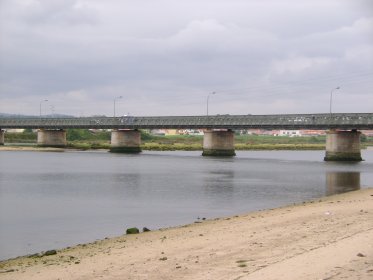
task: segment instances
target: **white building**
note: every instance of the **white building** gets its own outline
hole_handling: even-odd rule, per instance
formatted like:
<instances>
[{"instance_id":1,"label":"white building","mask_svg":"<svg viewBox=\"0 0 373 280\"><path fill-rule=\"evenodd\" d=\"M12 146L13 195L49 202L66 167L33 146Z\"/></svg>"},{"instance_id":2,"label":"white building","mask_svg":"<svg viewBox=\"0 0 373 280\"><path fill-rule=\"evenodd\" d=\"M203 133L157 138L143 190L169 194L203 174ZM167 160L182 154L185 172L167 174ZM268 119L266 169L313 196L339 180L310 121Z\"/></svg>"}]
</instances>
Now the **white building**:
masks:
<instances>
[{"instance_id":1,"label":"white building","mask_svg":"<svg viewBox=\"0 0 373 280\"><path fill-rule=\"evenodd\" d=\"M298 130L280 130L279 132L279 136L297 137L300 137L301 135L300 131Z\"/></svg>"}]
</instances>

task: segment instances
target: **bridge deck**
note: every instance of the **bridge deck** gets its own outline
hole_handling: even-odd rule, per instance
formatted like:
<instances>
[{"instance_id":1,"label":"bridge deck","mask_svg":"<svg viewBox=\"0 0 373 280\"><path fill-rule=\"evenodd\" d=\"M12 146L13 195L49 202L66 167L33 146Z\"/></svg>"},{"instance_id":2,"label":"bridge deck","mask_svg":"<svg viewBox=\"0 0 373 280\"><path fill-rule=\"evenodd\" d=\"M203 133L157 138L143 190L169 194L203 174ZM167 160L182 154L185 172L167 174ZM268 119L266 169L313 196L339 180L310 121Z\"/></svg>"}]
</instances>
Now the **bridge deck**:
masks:
<instances>
[{"instance_id":1,"label":"bridge deck","mask_svg":"<svg viewBox=\"0 0 373 280\"><path fill-rule=\"evenodd\" d=\"M302 114L280 115L224 115L202 116L168 116L146 117L127 116L119 117L96 117L74 118L0 118L0 129L14 128L51 129L85 128L88 129L160 129L164 128L173 129L246 129L254 128L269 129L340 129L352 130L350 129L373 129L373 113L348 113L344 114Z\"/></svg>"}]
</instances>

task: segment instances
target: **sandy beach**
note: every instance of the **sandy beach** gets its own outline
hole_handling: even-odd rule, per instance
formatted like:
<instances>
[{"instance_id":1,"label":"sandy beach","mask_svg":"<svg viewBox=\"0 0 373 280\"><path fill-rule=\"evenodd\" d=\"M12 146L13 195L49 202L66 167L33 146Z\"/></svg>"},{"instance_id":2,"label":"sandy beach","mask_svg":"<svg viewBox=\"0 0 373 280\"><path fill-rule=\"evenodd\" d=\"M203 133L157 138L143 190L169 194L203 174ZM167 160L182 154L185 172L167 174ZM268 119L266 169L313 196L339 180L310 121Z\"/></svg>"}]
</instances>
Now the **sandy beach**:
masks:
<instances>
[{"instance_id":1,"label":"sandy beach","mask_svg":"<svg viewBox=\"0 0 373 280\"><path fill-rule=\"evenodd\" d=\"M366 189L333 196L301 204L276 209L254 212L237 216L205 221L180 227L159 230L132 235L126 235L56 251L56 255L23 257L11 260L0 262L0 279L114 279L326 279L373 279L373 189Z\"/></svg>"}]
</instances>

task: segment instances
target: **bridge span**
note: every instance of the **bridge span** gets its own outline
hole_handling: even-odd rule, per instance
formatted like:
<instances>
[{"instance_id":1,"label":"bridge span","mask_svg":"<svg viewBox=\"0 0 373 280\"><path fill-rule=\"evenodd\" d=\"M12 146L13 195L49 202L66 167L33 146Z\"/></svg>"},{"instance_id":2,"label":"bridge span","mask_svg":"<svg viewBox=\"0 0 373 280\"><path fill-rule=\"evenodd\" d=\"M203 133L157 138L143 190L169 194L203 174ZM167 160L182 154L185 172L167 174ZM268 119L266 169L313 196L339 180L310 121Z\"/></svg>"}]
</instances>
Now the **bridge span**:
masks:
<instances>
[{"instance_id":1,"label":"bridge span","mask_svg":"<svg viewBox=\"0 0 373 280\"><path fill-rule=\"evenodd\" d=\"M17 128L25 128L38 129L38 146L66 146L66 129L72 128L89 129L112 129L111 152L140 152L140 136L139 129L204 129L203 155L222 156L234 156L234 130L259 128L272 130L285 129L304 129L327 130L326 153L325 160L361 160L360 149L360 129L373 129L373 113L334 113L332 114L296 114L274 115L223 115L201 116L154 116L150 117L132 116L110 117L58 118L45 118L41 117L29 118L0 118L0 145L4 143L4 129Z\"/></svg>"},{"instance_id":2,"label":"bridge span","mask_svg":"<svg viewBox=\"0 0 373 280\"><path fill-rule=\"evenodd\" d=\"M144 117L138 116L104 117L64 118L0 118L0 128L21 128L44 129L63 129L74 128L97 129L160 129L164 128L173 129L248 129L252 128L271 129L317 129L321 130L330 129L341 129L345 130L360 129L373 129L373 113L350 113L348 114L299 114L277 115L224 115L202 116L158 116Z\"/></svg>"}]
</instances>

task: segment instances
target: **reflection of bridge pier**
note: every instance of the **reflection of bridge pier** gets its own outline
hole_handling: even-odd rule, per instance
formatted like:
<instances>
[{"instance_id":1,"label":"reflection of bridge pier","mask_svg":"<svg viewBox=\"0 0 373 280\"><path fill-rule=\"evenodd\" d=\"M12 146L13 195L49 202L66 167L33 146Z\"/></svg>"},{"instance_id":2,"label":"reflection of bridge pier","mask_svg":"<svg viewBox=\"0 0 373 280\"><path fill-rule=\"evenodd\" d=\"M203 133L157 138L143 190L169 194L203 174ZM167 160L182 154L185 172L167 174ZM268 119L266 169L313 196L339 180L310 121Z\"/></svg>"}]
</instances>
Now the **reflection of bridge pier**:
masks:
<instances>
[{"instance_id":1,"label":"reflection of bridge pier","mask_svg":"<svg viewBox=\"0 0 373 280\"><path fill-rule=\"evenodd\" d=\"M329 172L327 173L326 174L326 195L330 195L342 193L350 191L359 190L360 188L360 172Z\"/></svg>"},{"instance_id":2,"label":"reflection of bridge pier","mask_svg":"<svg viewBox=\"0 0 373 280\"><path fill-rule=\"evenodd\" d=\"M140 131L136 130L112 130L111 135L111 145L110 152L119 153L140 153L141 151L141 135Z\"/></svg>"},{"instance_id":3,"label":"reflection of bridge pier","mask_svg":"<svg viewBox=\"0 0 373 280\"><path fill-rule=\"evenodd\" d=\"M4 131L0 129L0 145L4 145Z\"/></svg>"},{"instance_id":4,"label":"reflection of bridge pier","mask_svg":"<svg viewBox=\"0 0 373 280\"><path fill-rule=\"evenodd\" d=\"M324 159L326 161L362 161L360 146L360 134L362 133L356 130L348 131L331 130L327 132L326 143L326 151Z\"/></svg>"},{"instance_id":5,"label":"reflection of bridge pier","mask_svg":"<svg viewBox=\"0 0 373 280\"><path fill-rule=\"evenodd\" d=\"M67 145L66 136L66 131L62 129L51 130L43 129L39 129L37 133L37 144L38 146L47 147L64 147Z\"/></svg>"}]
</instances>

